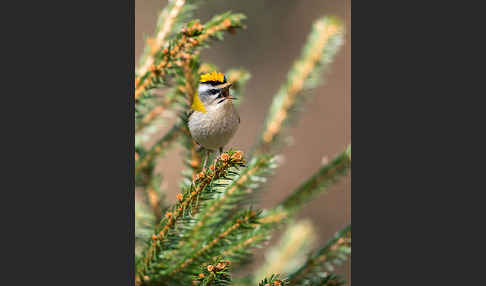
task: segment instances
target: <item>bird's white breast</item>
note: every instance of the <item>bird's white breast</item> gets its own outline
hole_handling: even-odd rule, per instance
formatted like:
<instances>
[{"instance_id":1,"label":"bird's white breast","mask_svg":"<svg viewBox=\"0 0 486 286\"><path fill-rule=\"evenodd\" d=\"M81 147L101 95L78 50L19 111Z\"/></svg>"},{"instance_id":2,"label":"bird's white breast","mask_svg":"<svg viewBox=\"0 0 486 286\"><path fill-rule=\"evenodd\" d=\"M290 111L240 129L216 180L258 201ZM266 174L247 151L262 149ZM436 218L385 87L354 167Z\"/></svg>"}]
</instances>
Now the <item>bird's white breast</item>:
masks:
<instances>
[{"instance_id":1,"label":"bird's white breast","mask_svg":"<svg viewBox=\"0 0 486 286\"><path fill-rule=\"evenodd\" d=\"M207 108L207 112L203 113L196 111L190 116L188 125L192 136L197 143L210 150L217 150L217 149L225 146L229 141L236 131L239 125L239 116L230 100L226 100L225 102Z\"/></svg>"}]
</instances>

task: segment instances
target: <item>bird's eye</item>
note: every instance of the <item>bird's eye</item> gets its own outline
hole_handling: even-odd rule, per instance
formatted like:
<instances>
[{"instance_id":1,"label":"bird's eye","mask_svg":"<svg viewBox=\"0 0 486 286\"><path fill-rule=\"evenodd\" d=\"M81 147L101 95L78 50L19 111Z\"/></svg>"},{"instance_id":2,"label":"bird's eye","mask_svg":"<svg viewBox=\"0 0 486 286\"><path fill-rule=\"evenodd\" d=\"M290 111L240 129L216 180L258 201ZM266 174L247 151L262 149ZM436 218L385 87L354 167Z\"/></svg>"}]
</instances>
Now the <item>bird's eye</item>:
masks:
<instances>
[{"instance_id":1,"label":"bird's eye","mask_svg":"<svg viewBox=\"0 0 486 286\"><path fill-rule=\"evenodd\" d=\"M220 91L217 89L212 89L208 90L208 92L210 95L214 95L218 93Z\"/></svg>"}]
</instances>

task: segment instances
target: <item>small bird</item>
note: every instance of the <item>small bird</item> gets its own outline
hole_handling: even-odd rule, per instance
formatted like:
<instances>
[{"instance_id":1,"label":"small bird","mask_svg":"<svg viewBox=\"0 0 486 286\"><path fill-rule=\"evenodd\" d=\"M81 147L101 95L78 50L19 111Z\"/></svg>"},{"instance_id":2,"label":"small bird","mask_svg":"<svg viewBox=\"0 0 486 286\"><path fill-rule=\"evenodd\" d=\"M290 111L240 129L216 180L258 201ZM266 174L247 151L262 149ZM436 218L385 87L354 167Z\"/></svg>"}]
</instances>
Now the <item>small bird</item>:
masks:
<instances>
[{"instance_id":1,"label":"small bird","mask_svg":"<svg viewBox=\"0 0 486 286\"><path fill-rule=\"evenodd\" d=\"M240 123L240 118L232 102L236 98L230 97L229 89L232 85L222 73L214 72L201 75L198 92L194 97L191 114L189 116L188 125L191 135L198 145L199 145L207 151L203 166L205 170L208 157L210 152L218 150L218 158L223 151L224 147L234 135Z\"/></svg>"}]
</instances>

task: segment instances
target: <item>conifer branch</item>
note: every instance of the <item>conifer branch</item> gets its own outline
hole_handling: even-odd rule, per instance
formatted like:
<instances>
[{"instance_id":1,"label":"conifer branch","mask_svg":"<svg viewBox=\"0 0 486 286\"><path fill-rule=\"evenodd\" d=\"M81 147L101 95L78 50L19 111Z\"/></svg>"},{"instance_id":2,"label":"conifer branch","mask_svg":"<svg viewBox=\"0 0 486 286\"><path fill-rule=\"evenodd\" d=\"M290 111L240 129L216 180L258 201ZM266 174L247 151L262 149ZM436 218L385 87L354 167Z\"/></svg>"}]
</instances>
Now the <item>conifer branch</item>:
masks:
<instances>
[{"instance_id":1,"label":"conifer branch","mask_svg":"<svg viewBox=\"0 0 486 286\"><path fill-rule=\"evenodd\" d=\"M213 181L226 176L227 171L231 167L230 163L234 166L242 162L241 160L234 160L227 163L223 161L222 163L217 165L212 173L205 174L202 172L198 174L195 179L195 186L186 192L187 195L182 198L180 205L177 210L172 217L171 212L168 213L168 221L159 235L158 239L162 239L169 229L174 225L178 218L180 218L183 213L183 210L187 207L192 207L194 202L200 193Z\"/></svg>"},{"instance_id":2,"label":"conifer branch","mask_svg":"<svg viewBox=\"0 0 486 286\"><path fill-rule=\"evenodd\" d=\"M167 133L167 134L155 143L149 151L145 152L141 149L138 150L138 153L136 150L135 171L135 175L136 177L140 174L142 170L150 166L153 162L153 160L163 152L167 150L172 143L174 143L177 138L181 134L183 125L180 121L174 125Z\"/></svg>"},{"instance_id":3,"label":"conifer branch","mask_svg":"<svg viewBox=\"0 0 486 286\"><path fill-rule=\"evenodd\" d=\"M272 274L269 278L265 277L259 284L259 286L284 286L288 285L288 283L287 279L281 279L279 274Z\"/></svg>"},{"instance_id":4,"label":"conifer branch","mask_svg":"<svg viewBox=\"0 0 486 286\"><path fill-rule=\"evenodd\" d=\"M158 176L150 176L150 183L146 185L144 189L146 192L148 203L156 220L156 221L160 221L162 217L162 211L163 207L162 205L164 196L163 195L160 189L161 181L160 175L156 175Z\"/></svg>"},{"instance_id":5,"label":"conifer branch","mask_svg":"<svg viewBox=\"0 0 486 286\"><path fill-rule=\"evenodd\" d=\"M253 286L255 285L252 280L250 276L245 276L247 277L241 277L233 278L232 282L232 286Z\"/></svg>"},{"instance_id":6,"label":"conifer branch","mask_svg":"<svg viewBox=\"0 0 486 286\"><path fill-rule=\"evenodd\" d=\"M242 258L248 255L250 249L260 244L268 239L268 235L260 231L253 231L246 235L244 240L238 243L233 246L222 252L221 256L227 257L234 261L242 260ZM214 257L213 260L214 260L218 257Z\"/></svg>"},{"instance_id":7,"label":"conifer branch","mask_svg":"<svg viewBox=\"0 0 486 286\"><path fill-rule=\"evenodd\" d=\"M164 256L167 261L171 261L177 253L184 253L189 252L193 249L197 249L203 246L207 237L211 237L214 231L213 226L221 224L232 210L247 197L258 187L260 183L264 181L263 175L270 172L276 165L274 157L264 155L253 158L248 165L237 173L229 173L227 178L220 181L212 183L214 196L202 203L198 209L201 209L194 218L194 223L186 226L188 227L182 236L176 248L168 252ZM250 233L248 237L246 235L239 240L247 239L252 247L266 238L267 234L262 235ZM238 245L233 251L223 252L224 256L232 259L241 258L248 254L247 250L243 251L237 251ZM231 155L234 159L239 159L243 157L242 152L236 152ZM209 171L214 170L214 165L210 165Z\"/></svg>"},{"instance_id":8,"label":"conifer branch","mask_svg":"<svg viewBox=\"0 0 486 286\"><path fill-rule=\"evenodd\" d=\"M350 167L351 159L351 148L349 145L345 152L341 153L329 163L322 167L307 180L301 184L298 188L281 203L282 208L290 212L300 209L301 206L313 198L314 196L327 190L328 187L334 183L344 175L345 175Z\"/></svg>"},{"instance_id":9,"label":"conifer branch","mask_svg":"<svg viewBox=\"0 0 486 286\"><path fill-rule=\"evenodd\" d=\"M157 193L153 187L151 186L145 189L147 189L147 191L149 199L149 204L157 220L161 220L162 210L160 205L161 201Z\"/></svg>"},{"instance_id":10,"label":"conifer branch","mask_svg":"<svg viewBox=\"0 0 486 286\"><path fill-rule=\"evenodd\" d=\"M350 252L351 248L350 246L351 242L351 225L348 225L340 231L335 234L327 243L308 259L306 263L288 277L290 282L289 285L302 285L304 281L318 276L314 274L321 272L322 270L333 271L334 269L332 264L339 264L346 260L347 256Z\"/></svg>"},{"instance_id":11,"label":"conifer branch","mask_svg":"<svg viewBox=\"0 0 486 286\"><path fill-rule=\"evenodd\" d=\"M156 119L165 111L170 109L172 105L176 102L176 97L177 96L173 95L171 96L167 96L152 109L141 119L139 121L137 125L136 124L136 129L135 131L139 133L141 131L146 127L148 126Z\"/></svg>"},{"instance_id":12,"label":"conifer branch","mask_svg":"<svg viewBox=\"0 0 486 286\"><path fill-rule=\"evenodd\" d=\"M146 252L144 262L144 267L140 270L143 272L147 272L149 267L152 263L153 258L159 253L161 249L165 249L164 242L166 242L166 236L170 230L174 229L175 225L182 217L186 215L190 216L194 209L198 207L197 201L200 197L203 191L214 181L226 177L230 168L243 165L244 161L242 157L238 156L231 156L235 153L232 152L228 153L224 153L221 155L221 159L216 162L214 170L207 173L199 173L192 185L182 194L177 195L178 202L166 214L160 225L161 230L152 236L152 242Z\"/></svg>"},{"instance_id":13,"label":"conifer branch","mask_svg":"<svg viewBox=\"0 0 486 286\"><path fill-rule=\"evenodd\" d=\"M185 85L186 101L189 107L193 100L194 96L196 92L198 81L194 78L198 76L197 70L192 68L192 66L196 65L196 62L191 64L191 60L187 59L183 60L182 68L184 76L185 81Z\"/></svg>"},{"instance_id":14,"label":"conifer branch","mask_svg":"<svg viewBox=\"0 0 486 286\"><path fill-rule=\"evenodd\" d=\"M231 282L231 278L229 273L230 271L230 260L223 260L220 258L213 264L204 263L202 266L202 271L198 274L196 279L193 282L193 284L203 286L208 286L227 285Z\"/></svg>"},{"instance_id":15,"label":"conifer branch","mask_svg":"<svg viewBox=\"0 0 486 286\"><path fill-rule=\"evenodd\" d=\"M215 64L207 62L202 62L200 66L198 72L200 74L211 73L211 72L220 70Z\"/></svg>"},{"instance_id":16,"label":"conifer branch","mask_svg":"<svg viewBox=\"0 0 486 286\"><path fill-rule=\"evenodd\" d=\"M289 213L284 209L280 207L276 207L266 212L260 220L261 225L262 224L269 225L277 225L283 223L289 217Z\"/></svg>"},{"instance_id":17,"label":"conifer branch","mask_svg":"<svg viewBox=\"0 0 486 286\"><path fill-rule=\"evenodd\" d=\"M259 152L268 151L276 142L277 137L281 133L284 126L291 121L292 113L304 98L302 91L307 90L316 86L320 78L321 72L327 67L334 57L338 50L343 40L342 24L334 18L324 17L314 23L312 31L304 48L302 56L295 62L288 75L286 83L282 86L274 97L264 127L257 150Z\"/></svg>"},{"instance_id":18,"label":"conifer branch","mask_svg":"<svg viewBox=\"0 0 486 286\"><path fill-rule=\"evenodd\" d=\"M137 261L142 253L143 247L146 241L150 239L150 235L152 234L155 223L155 218L152 212L150 212L146 206L138 200L135 200L135 251L136 259Z\"/></svg>"},{"instance_id":19,"label":"conifer branch","mask_svg":"<svg viewBox=\"0 0 486 286\"><path fill-rule=\"evenodd\" d=\"M271 156L261 156L252 159L246 168L243 169L238 175L233 178L231 183L224 188L220 195L211 200L197 218L197 223L188 235L189 241L187 244L191 247L196 247L198 240L195 234L204 229L204 233L209 233L210 229L209 226L217 224L223 220L225 216L225 212L232 209L234 205L244 199L244 197L250 194L252 190L256 188L263 179L259 176L269 172L273 168L276 166L275 161ZM211 164L210 169L214 167Z\"/></svg>"},{"instance_id":20,"label":"conifer branch","mask_svg":"<svg viewBox=\"0 0 486 286\"><path fill-rule=\"evenodd\" d=\"M229 224L221 231L206 245L202 248L198 250L181 264L176 267L177 268L172 271L172 275L176 274L181 271L185 268L192 263L196 262L199 258L216 246L221 243L225 240L231 241L230 237L235 237L239 234L238 230L243 231L249 228L254 228L253 225L257 224L260 213L250 209L241 213L235 217L231 223Z\"/></svg>"},{"instance_id":21,"label":"conifer branch","mask_svg":"<svg viewBox=\"0 0 486 286\"><path fill-rule=\"evenodd\" d=\"M290 218L291 218L310 200L320 193L327 191L326 189L347 173L350 168L351 162L351 148L349 145L346 150L338 155L333 161L322 167L307 180L300 185L300 186L278 205L272 209L265 212L260 220L261 225L278 225L286 222Z\"/></svg>"},{"instance_id":22,"label":"conifer branch","mask_svg":"<svg viewBox=\"0 0 486 286\"><path fill-rule=\"evenodd\" d=\"M214 17L203 26L196 20L180 25L194 7L192 0L169 0L168 5L159 17L154 38L148 40L149 44L139 66L135 86L137 136L143 136L136 145L136 183L144 188L145 200L137 201L136 272L136 285L215 285L228 285L231 281L229 265L240 265L248 260L251 254L250 249L261 246L276 228L291 221L297 212L309 200L335 182L349 170L350 150L319 170L278 206L267 211L255 212L251 208L239 211L248 201L249 196L264 181L266 176L276 165L275 157L263 153L274 146L283 130L293 117L292 113L303 100L302 92L317 85L321 73L329 64L342 43L342 24L331 18L323 18L316 22L302 55L289 72L287 81L275 96L257 147L257 155L246 165L241 151L227 151L206 169L199 172L202 161L187 126L188 112L198 87L200 73L217 70L213 65L200 62L199 51L208 44L210 39L221 39L225 31L233 33L236 28L242 28L243 15L228 12ZM318 251L299 269L291 269L294 286L304 282L310 285L337 285L340 280L332 274L321 275L320 269L332 270L328 264L342 261L349 250L346 240L337 239ZM156 159L177 141L185 148L185 163L189 168L185 170L181 193L177 194L177 202L167 209L162 204L163 194L160 189L159 177L154 172ZM144 147L151 136L159 130L161 125L155 121L169 110L180 114L178 121L159 141L149 148ZM239 99L250 74L240 68L225 72L228 82L232 83L232 95ZM282 252L277 260L291 260L302 246L299 242L309 237L291 239L285 236L286 245L280 245ZM261 281L260 286L274 286L287 285L288 280L273 275ZM270 272L290 272L282 263L275 268L265 267ZM160 96L154 89L168 86ZM257 281L249 275L247 282ZM306 231L297 231L299 235L304 235ZM145 241L145 247L140 243Z\"/></svg>"},{"instance_id":23,"label":"conifer branch","mask_svg":"<svg viewBox=\"0 0 486 286\"><path fill-rule=\"evenodd\" d=\"M166 48L160 52L160 60L156 57L154 64L150 66L148 71L137 77L135 81L135 98L137 104L146 92L154 88L160 87L163 83L167 81L167 76L171 73L170 69L174 67L182 67L184 60L190 59L195 52L200 48L210 39L222 39L222 35L223 31L234 31L234 29L243 27L242 21L245 17L241 14L224 13L213 18L207 24L203 26L197 21L188 24L187 28L183 29L170 44L168 48Z\"/></svg>"},{"instance_id":24,"label":"conifer branch","mask_svg":"<svg viewBox=\"0 0 486 286\"><path fill-rule=\"evenodd\" d=\"M154 176L154 164L150 164L149 166L144 169L138 177L136 177L136 185L144 187L142 188L144 197L143 203L151 210L153 215L157 221L161 219L161 206L162 202L161 193L158 191L160 187L160 176Z\"/></svg>"},{"instance_id":25,"label":"conifer branch","mask_svg":"<svg viewBox=\"0 0 486 286\"><path fill-rule=\"evenodd\" d=\"M140 60L140 66L137 71L137 74L142 74L146 73L150 66L154 63L157 52L161 50L167 42L169 35L174 29L175 24L185 19L185 16L189 16L189 12L196 7L193 5L185 5L186 0L168 0L168 5L163 9L158 18L157 22L155 35L151 38L147 38L147 45L144 54ZM187 1L188 3L193 1Z\"/></svg>"},{"instance_id":26,"label":"conifer branch","mask_svg":"<svg viewBox=\"0 0 486 286\"><path fill-rule=\"evenodd\" d=\"M221 182L213 182L213 191L216 194L210 199L205 202L201 209L194 218L194 224L188 227L176 248L165 255L165 258L169 261L173 258L176 253L187 252L193 249L197 249L205 243L205 238L210 237L214 231L212 226L220 224L227 216L228 212L235 209L235 205L245 199L245 197L251 194L252 189L257 188L265 179L259 176L268 173L276 166L274 158L270 156L262 156L253 158L248 165L236 174L229 174L227 178ZM244 237L247 241L240 244L252 246L266 238L266 234L262 235L258 233L249 233L249 236ZM240 245L235 245L234 249L223 252L223 256L230 258L242 257L244 253L238 251ZM242 152L237 152L232 155L233 159L238 159L242 157ZM209 172L215 169L213 164L208 168ZM230 180L230 184L225 182Z\"/></svg>"},{"instance_id":27,"label":"conifer branch","mask_svg":"<svg viewBox=\"0 0 486 286\"><path fill-rule=\"evenodd\" d=\"M319 278L315 279L311 279L311 286L341 286L346 284L346 282L339 276L332 273L320 279Z\"/></svg>"},{"instance_id":28,"label":"conifer branch","mask_svg":"<svg viewBox=\"0 0 486 286\"><path fill-rule=\"evenodd\" d=\"M257 280L273 273L290 273L296 270L295 267L302 264L316 239L316 235L311 223L309 221L291 222L277 244L268 251L265 256L265 261L264 266L260 267L255 277Z\"/></svg>"}]
</instances>

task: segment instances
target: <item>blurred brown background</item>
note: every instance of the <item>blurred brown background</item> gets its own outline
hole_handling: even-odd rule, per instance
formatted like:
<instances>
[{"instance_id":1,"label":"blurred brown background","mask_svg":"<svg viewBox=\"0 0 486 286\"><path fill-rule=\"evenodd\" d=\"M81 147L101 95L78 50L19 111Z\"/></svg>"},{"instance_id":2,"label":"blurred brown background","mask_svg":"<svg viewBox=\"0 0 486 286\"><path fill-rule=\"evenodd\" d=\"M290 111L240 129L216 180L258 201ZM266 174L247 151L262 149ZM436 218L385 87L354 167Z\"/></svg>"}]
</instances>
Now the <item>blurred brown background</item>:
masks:
<instances>
[{"instance_id":1,"label":"blurred brown background","mask_svg":"<svg viewBox=\"0 0 486 286\"><path fill-rule=\"evenodd\" d=\"M242 122L238 131L227 147L233 147L247 152L257 139L273 96L284 81L294 59L299 56L314 20L325 15L334 15L346 21L346 39L325 77L325 83L313 91L302 112L296 125L290 128L287 134L294 138L294 144L283 149L284 164L275 171L276 175L265 185L261 200L260 206L266 208L273 206L284 198L306 178L320 167L324 157L331 159L351 143L350 116L350 71L351 63L350 54L351 48L350 25L350 0L306 0L302 1L262 0L241 1L231 0L206 0L194 14L203 24L214 15L228 10L244 13L247 17L245 30L237 30L236 35L226 34L223 42L214 42L210 48L202 51L202 59L214 63L224 71L230 68L242 67L248 69L252 76L247 85L243 101L239 108ZM332 187L327 195L322 195L310 203L306 209L300 214L300 218L308 218L313 222L321 244L335 232L350 222L350 175ZM152 35L158 14L168 1L160 0L136 0L135 44L137 61L143 50L145 36ZM160 168L164 175L164 185L168 191L168 200L174 203L183 166L181 160L181 149L175 148L169 152L162 162ZM350 282L349 271L349 264L341 271ZM256 258L261 259L261 253Z\"/></svg>"}]
</instances>

